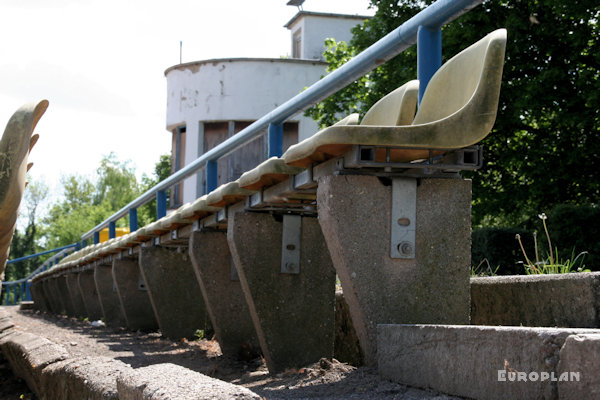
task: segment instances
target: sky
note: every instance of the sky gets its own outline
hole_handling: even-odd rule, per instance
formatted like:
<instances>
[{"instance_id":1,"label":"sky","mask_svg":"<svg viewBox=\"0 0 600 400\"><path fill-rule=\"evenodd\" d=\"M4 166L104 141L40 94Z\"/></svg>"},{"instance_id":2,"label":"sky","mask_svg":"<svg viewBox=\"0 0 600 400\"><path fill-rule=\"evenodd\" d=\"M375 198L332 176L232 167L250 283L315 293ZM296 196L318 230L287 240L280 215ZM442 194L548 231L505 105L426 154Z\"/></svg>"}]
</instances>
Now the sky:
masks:
<instances>
[{"instance_id":1,"label":"sky","mask_svg":"<svg viewBox=\"0 0 600 400\"><path fill-rule=\"evenodd\" d=\"M5 126L13 112L26 103L47 99L51 104L34 131L41 135L28 160L35 163L30 173L31 180L44 181L50 188L53 198L60 195L60 176L76 174L93 179L102 157L114 151L119 160L130 160L139 177L143 173L151 175L160 155L170 153L171 135L166 130L166 81L164 70L180 61L180 40L182 62L216 58L241 57L277 57L290 55L290 33L284 26L298 11L297 7L286 5L287 0L171 0L167 1L137 0L1 0L0 5L0 125ZM307 11L370 15L375 11L368 9L369 0L306 0L302 8Z\"/></svg>"}]
</instances>

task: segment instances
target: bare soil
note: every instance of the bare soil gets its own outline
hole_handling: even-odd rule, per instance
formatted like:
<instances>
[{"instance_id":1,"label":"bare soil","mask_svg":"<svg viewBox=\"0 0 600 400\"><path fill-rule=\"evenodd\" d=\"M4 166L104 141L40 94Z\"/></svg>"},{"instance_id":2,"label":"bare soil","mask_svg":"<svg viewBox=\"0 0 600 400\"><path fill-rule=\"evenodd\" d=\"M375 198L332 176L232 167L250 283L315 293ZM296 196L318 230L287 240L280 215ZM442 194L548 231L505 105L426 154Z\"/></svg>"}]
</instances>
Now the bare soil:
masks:
<instances>
[{"instance_id":1,"label":"bare soil","mask_svg":"<svg viewBox=\"0 0 600 400\"><path fill-rule=\"evenodd\" d=\"M173 363L215 378L244 386L267 399L363 399L444 400L459 399L430 391L417 389L394 383L379 377L374 369L365 367L358 368L333 360L323 359L313 365L275 375L269 374L263 359L241 360L223 357L216 340L184 340L176 342L163 338L159 332L148 333L101 327L93 327L90 322L33 311L22 311L15 307L3 307L12 317L16 329L36 334L61 345L74 357L83 356L105 356L117 359L136 368L159 363ZM0 362L0 399L19 399L23 393L25 399L35 399L29 390L23 391L23 383L7 372L7 365ZM10 394L9 389L14 386L15 391Z\"/></svg>"}]
</instances>

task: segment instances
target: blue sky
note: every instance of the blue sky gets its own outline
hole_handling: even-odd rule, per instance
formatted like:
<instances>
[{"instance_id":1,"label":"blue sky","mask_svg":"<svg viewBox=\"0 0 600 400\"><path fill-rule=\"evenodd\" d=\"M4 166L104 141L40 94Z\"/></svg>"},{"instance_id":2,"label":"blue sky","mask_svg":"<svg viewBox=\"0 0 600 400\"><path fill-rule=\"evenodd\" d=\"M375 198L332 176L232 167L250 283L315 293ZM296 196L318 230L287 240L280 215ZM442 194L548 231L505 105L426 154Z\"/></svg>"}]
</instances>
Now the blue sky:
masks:
<instances>
[{"instance_id":1,"label":"blue sky","mask_svg":"<svg viewBox=\"0 0 600 400\"><path fill-rule=\"evenodd\" d=\"M30 157L32 179L46 181L56 197L61 175L77 173L91 178L102 157L114 151L120 160L131 160L139 176L143 172L150 174L159 156L170 151L170 135L165 129L166 91L165 69L179 62L179 42L183 41L183 62L222 57L278 57L291 54L289 32L283 25L298 11L296 7L286 6L287 0L172 0L168 1L62 0L3 0L0 4L0 125L4 126L14 111L23 104L46 98L51 104L35 131L41 136ZM311 11L372 15L374 10L368 10L369 0L305 0L304 10Z\"/></svg>"}]
</instances>

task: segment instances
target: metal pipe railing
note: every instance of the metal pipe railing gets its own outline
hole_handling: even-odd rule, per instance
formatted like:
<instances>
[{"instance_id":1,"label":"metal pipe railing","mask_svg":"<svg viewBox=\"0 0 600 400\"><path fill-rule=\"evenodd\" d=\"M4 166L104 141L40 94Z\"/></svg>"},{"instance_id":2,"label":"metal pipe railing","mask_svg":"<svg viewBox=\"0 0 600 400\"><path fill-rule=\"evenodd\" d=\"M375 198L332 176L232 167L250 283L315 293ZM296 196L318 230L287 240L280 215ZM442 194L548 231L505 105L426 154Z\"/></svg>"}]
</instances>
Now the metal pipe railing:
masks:
<instances>
[{"instance_id":1,"label":"metal pipe railing","mask_svg":"<svg viewBox=\"0 0 600 400\"><path fill-rule=\"evenodd\" d=\"M216 161L221 157L228 155L250 141L265 133L265 129L271 124L280 125L287 119L326 98L400 53L417 42L417 36L420 26L434 32L446 24L483 2L483 0L438 0L394 30L364 51L302 92L265 115L235 135L208 151L192 162L126 205L110 217L81 236L81 240L86 240L111 223L127 215L130 209L137 208L149 201L159 193L165 191L182 180L195 174L208 165L208 169L216 171ZM208 189L213 189L216 184L214 177L207 175ZM426 82L421 82L421 86L426 86ZM431 47L437 49L437 45Z\"/></svg>"}]
</instances>

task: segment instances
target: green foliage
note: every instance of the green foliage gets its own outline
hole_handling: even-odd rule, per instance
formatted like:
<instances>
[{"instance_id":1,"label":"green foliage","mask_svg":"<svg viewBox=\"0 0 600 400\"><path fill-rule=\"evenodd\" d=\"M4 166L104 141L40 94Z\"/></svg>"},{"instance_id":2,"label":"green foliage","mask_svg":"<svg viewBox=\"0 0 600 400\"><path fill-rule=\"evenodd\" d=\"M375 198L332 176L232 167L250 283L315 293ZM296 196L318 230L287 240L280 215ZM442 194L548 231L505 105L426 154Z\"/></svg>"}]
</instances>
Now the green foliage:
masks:
<instances>
[{"instance_id":1,"label":"green foliage","mask_svg":"<svg viewBox=\"0 0 600 400\"><path fill-rule=\"evenodd\" d=\"M507 28L508 40L498 114L494 129L483 142L485 149L485 164L482 169L465 175L473 178L473 222L475 226L522 226L536 210L564 203L596 203L600 195L600 142L597 138L600 128L600 30L598 26L600 3L594 0L569 1L565 0L528 0L518 1L488 0L445 27L443 31L444 61L495 29ZM358 110L362 115L382 96L416 76L416 49L413 47L369 73L366 80L356 83L355 87L334 95L307 113L324 125L330 124L344 114ZM416 13L430 1L371 0L371 6L377 10L374 17L355 29L350 44L326 55L333 69L342 61L362 51Z\"/></svg>"}]
</instances>

